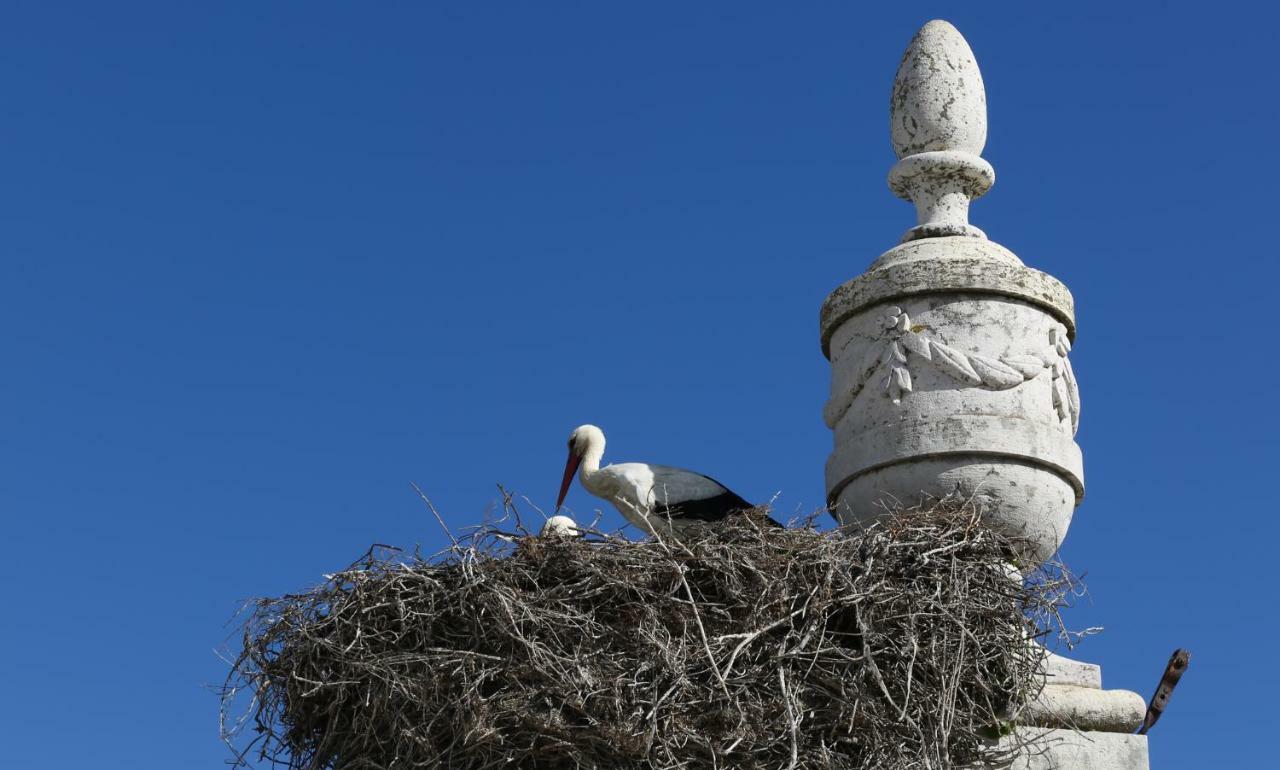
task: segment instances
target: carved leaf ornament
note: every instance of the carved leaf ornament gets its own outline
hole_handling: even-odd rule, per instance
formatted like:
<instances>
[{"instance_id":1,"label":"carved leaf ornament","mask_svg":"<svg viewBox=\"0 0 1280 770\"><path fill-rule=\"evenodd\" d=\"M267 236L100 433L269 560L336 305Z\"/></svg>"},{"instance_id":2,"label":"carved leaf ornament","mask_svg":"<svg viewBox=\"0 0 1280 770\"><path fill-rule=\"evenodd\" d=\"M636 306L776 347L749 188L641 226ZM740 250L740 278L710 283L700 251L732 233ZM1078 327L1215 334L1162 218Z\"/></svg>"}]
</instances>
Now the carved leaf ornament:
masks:
<instances>
[{"instance_id":1,"label":"carved leaf ornament","mask_svg":"<svg viewBox=\"0 0 1280 770\"><path fill-rule=\"evenodd\" d=\"M913 359L921 359L961 383L992 390L1009 390L1038 376L1047 368L1052 372L1052 404L1059 420L1070 420L1073 436L1079 426L1080 401L1077 383L1068 358L1071 346L1065 327L1059 323L1050 333L1048 346L1041 355L1014 355L997 358L962 352L926 336L922 326L913 326L907 314L899 307L889 307L886 315L878 319L883 341L869 346L852 385L828 403L823 415L828 427L834 427L847 411L858 394L875 379L885 395L897 404L913 389L911 373L907 365Z\"/></svg>"}]
</instances>

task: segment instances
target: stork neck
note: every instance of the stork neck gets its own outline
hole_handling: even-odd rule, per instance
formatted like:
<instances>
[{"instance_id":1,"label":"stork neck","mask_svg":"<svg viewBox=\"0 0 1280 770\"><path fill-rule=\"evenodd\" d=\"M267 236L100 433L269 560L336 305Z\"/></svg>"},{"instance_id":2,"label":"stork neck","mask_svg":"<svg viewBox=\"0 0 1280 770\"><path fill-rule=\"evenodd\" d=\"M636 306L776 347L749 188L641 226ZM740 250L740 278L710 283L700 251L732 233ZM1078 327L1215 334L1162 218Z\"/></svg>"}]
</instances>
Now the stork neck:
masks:
<instances>
[{"instance_id":1,"label":"stork neck","mask_svg":"<svg viewBox=\"0 0 1280 770\"><path fill-rule=\"evenodd\" d=\"M583 486L594 493L597 486L595 482L599 480L600 463L603 456L604 447L602 443L596 442L590 442L584 450L580 464L579 477Z\"/></svg>"}]
</instances>

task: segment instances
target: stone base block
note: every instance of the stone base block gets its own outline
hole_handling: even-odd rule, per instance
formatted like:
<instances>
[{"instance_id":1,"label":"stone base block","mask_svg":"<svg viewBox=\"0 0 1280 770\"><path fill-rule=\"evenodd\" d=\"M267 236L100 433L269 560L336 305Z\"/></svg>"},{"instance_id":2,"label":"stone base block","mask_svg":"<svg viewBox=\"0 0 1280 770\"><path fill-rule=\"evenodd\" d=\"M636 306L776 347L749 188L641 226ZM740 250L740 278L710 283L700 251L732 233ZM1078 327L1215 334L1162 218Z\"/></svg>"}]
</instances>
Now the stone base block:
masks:
<instances>
[{"instance_id":1,"label":"stone base block","mask_svg":"<svg viewBox=\"0 0 1280 770\"><path fill-rule=\"evenodd\" d=\"M1027 751L1006 768L1009 770L1149 770L1147 737L1132 734L1100 732L1078 732L1073 730L1018 727L1018 739L1030 743Z\"/></svg>"}]
</instances>

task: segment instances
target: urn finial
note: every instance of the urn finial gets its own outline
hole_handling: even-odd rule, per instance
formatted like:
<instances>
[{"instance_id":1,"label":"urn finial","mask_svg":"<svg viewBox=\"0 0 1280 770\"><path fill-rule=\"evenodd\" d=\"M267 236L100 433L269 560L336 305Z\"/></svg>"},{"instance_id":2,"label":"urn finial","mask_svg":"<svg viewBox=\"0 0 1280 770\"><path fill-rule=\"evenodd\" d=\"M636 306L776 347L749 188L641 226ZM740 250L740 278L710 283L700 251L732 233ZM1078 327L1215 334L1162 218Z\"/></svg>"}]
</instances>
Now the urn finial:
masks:
<instances>
[{"instance_id":1,"label":"urn finial","mask_svg":"<svg viewBox=\"0 0 1280 770\"><path fill-rule=\"evenodd\" d=\"M968 223L969 201L984 194L994 183L994 168L979 156L985 144L987 132L985 87L972 50L957 29L946 21L934 20L924 25L910 42L895 78L890 106L890 136L899 161L889 173L889 188L898 196L916 203L919 223L904 235L903 242L923 238L959 235L986 238L984 232Z\"/></svg>"}]
</instances>

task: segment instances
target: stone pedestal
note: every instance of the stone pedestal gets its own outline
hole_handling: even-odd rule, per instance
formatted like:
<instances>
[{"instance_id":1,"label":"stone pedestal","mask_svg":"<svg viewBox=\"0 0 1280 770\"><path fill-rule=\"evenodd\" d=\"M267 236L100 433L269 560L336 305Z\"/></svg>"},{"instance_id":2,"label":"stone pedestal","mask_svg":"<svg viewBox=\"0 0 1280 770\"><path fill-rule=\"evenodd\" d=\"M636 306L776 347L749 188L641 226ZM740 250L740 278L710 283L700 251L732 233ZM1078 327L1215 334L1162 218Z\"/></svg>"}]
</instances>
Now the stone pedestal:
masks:
<instances>
[{"instance_id":1,"label":"stone pedestal","mask_svg":"<svg viewBox=\"0 0 1280 770\"><path fill-rule=\"evenodd\" d=\"M1146 736L1134 735L1133 731L1141 724L1145 711L1145 701L1135 693L1123 690L1103 690L1100 666L1049 655L1044 668L1046 684L1035 702L1024 705L1015 717L1015 735L1002 741L1004 747L1019 749L1017 758L1001 770L1149 770Z\"/></svg>"}]
</instances>

